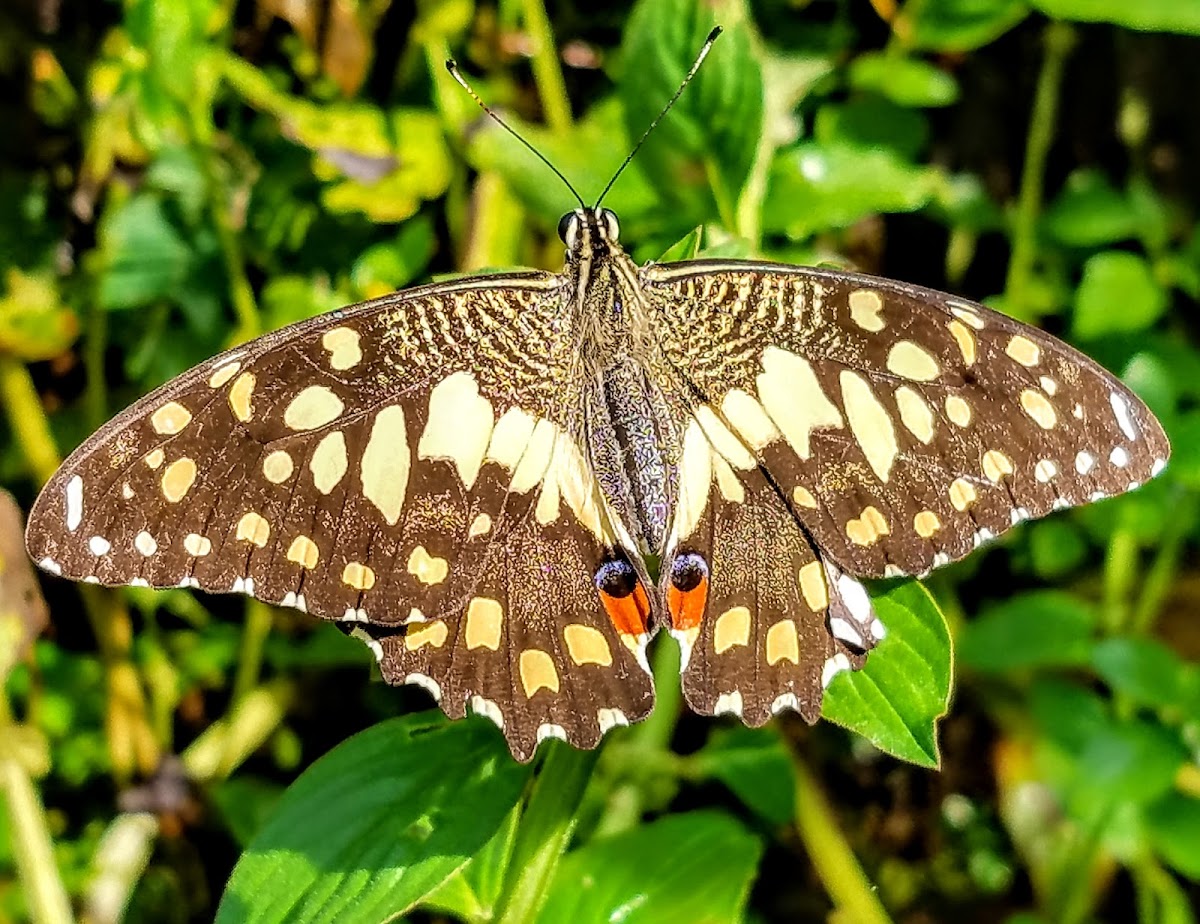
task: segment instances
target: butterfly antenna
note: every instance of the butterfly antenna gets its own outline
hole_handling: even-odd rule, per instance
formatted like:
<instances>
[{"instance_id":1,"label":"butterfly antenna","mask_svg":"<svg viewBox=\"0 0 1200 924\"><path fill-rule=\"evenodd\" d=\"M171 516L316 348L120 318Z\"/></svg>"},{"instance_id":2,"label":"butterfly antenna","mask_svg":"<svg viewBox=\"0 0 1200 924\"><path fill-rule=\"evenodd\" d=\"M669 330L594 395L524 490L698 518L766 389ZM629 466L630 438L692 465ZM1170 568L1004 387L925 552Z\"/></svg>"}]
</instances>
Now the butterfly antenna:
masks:
<instances>
[{"instance_id":1,"label":"butterfly antenna","mask_svg":"<svg viewBox=\"0 0 1200 924\"><path fill-rule=\"evenodd\" d=\"M680 97L704 61L712 46L723 30L720 26L715 26L708 35L693 64L674 94L644 132L641 137L612 177L597 200L594 209L599 208L601 202L640 149L651 133Z\"/></svg>"},{"instance_id":2,"label":"butterfly antenna","mask_svg":"<svg viewBox=\"0 0 1200 924\"><path fill-rule=\"evenodd\" d=\"M579 203L581 208L586 209L586 204L580 195L563 173L529 142L503 120L496 112L491 109L473 89L462 75L454 59L446 59L446 68L454 79L459 83L486 114L530 151L560 179Z\"/></svg>"}]
</instances>

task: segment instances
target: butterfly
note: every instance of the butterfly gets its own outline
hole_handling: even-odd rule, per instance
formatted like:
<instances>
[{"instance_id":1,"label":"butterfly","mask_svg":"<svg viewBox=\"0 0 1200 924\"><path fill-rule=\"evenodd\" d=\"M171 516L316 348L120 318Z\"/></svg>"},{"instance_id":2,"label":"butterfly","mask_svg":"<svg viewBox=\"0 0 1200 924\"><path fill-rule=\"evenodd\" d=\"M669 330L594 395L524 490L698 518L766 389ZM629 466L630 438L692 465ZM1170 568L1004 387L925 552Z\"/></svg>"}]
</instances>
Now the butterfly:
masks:
<instances>
[{"instance_id":1,"label":"butterfly","mask_svg":"<svg viewBox=\"0 0 1200 924\"><path fill-rule=\"evenodd\" d=\"M679 640L684 699L700 715L733 714L752 727L790 710L815 723L830 679L861 664L886 633L861 580L926 574L1032 517L1134 489L1163 470L1171 450L1159 422L1125 384L1054 337L968 300L879 277L755 261L701 260L637 266L622 248L616 214L581 202L558 226L567 254L562 272L529 271L462 279L405 290L284 328L208 360L138 401L82 444L50 480L32 508L27 551L47 572L90 582L238 592L334 621L371 648L388 683L421 685L452 719L474 712L496 722L516 759L527 760L548 737L592 748L609 729L645 718L654 701L646 646L661 627Z\"/></svg>"}]
</instances>

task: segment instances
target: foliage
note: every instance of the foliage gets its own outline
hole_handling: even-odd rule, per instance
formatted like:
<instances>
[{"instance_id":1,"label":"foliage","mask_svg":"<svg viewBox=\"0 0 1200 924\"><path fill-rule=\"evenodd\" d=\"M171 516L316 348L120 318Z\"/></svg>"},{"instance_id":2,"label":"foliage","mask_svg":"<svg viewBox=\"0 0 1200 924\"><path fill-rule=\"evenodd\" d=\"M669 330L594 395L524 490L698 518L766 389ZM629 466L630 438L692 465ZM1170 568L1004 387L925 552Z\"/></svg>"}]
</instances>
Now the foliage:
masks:
<instances>
[{"instance_id":1,"label":"foliage","mask_svg":"<svg viewBox=\"0 0 1200 924\"><path fill-rule=\"evenodd\" d=\"M727 29L703 69L606 196L634 256L745 255L855 267L980 298L1067 337L1128 380L1164 420L1176 452L1167 474L1134 494L1032 524L928 581L874 589L889 634L863 672L834 679L824 714L858 734L782 721L756 731L681 715L671 644L656 647L660 706L646 724L612 733L599 755L545 747L532 770L513 764L492 727L437 718L421 693L368 683L368 652L333 629L261 605L133 589L118 594L46 582L53 627L12 670L39 608L0 596L5 691L0 719L0 920L156 920L464 920L787 920L837 909L849 919L1191 922L1200 874L1200 642L1188 618L1200 517L1200 356L1188 316L1200 294L1194 91L1200 17L1193 0L935 0L785 3L780 0L632 0L596 11L518 2L113 1L66 12L49 3L0 12L4 171L0 172L0 477L26 507L64 451L138 395L229 345L298 319L446 273L561 262L555 226L574 199L527 150L480 113L442 67L454 53L482 96L592 200L672 92L715 21ZM0 595L22 582L8 543L0 545ZM953 673L960 687L939 747L935 723L946 709Z\"/></svg>"}]
</instances>

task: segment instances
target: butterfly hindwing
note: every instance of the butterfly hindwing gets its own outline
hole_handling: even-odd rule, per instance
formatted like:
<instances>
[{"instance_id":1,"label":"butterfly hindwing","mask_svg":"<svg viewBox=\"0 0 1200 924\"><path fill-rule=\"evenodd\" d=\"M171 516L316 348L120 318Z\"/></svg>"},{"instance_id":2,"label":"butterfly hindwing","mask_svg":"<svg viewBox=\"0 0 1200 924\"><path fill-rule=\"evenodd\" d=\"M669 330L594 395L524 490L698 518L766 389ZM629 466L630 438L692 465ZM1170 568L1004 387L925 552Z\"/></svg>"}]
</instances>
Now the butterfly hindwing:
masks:
<instances>
[{"instance_id":1,"label":"butterfly hindwing","mask_svg":"<svg viewBox=\"0 0 1200 924\"><path fill-rule=\"evenodd\" d=\"M663 354L700 402L712 428L762 465L824 556L852 575L868 577L919 574L966 555L975 547L1025 519L1129 490L1157 475L1170 452L1162 428L1136 396L1114 376L1058 340L979 305L888 280L820 270L755 263L698 261L646 267L641 274L647 297L661 315Z\"/></svg>"},{"instance_id":2,"label":"butterfly hindwing","mask_svg":"<svg viewBox=\"0 0 1200 924\"><path fill-rule=\"evenodd\" d=\"M534 273L418 289L289 327L211 360L141 400L81 446L52 478L33 509L27 536L28 551L47 569L75 579L245 593L341 622L373 645L389 680L424 685L453 717L471 706L500 723L516 755L529 758L539 737L554 735L591 747L605 728L645 716L653 693L644 657L650 604L622 530L615 526L571 427L575 340L561 326L560 277ZM614 610L596 575L614 558L626 562L642 605Z\"/></svg>"}]
</instances>

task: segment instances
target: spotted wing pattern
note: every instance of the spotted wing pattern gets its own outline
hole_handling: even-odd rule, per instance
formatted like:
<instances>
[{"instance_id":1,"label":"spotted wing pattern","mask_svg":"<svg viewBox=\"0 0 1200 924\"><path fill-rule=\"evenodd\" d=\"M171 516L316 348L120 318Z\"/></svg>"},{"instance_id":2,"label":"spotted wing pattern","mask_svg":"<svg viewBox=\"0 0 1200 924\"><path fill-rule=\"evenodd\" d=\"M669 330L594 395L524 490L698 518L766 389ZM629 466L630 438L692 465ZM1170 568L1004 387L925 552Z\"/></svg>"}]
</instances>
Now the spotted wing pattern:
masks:
<instances>
[{"instance_id":1,"label":"spotted wing pattern","mask_svg":"<svg viewBox=\"0 0 1200 924\"><path fill-rule=\"evenodd\" d=\"M671 627L684 652L683 686L690 706L703 713L735 713L754 726L789 708L816 722L824 690L839 671L858 667L885 632L857 578L921 574L963 556L1022 520L1135 488L1163 468L1170 448L1156 419L1122 383L1064 343L979 305L887 280L793 267L700 261L642 269L643 292L658 315L667 387L688 398L676 412L682 439L678 499L664 556L663 592Z\"/></svg>"},{"instance_id":2,"label":"spotted wing pattern","mask_svg":"<svg viewBox=\"0 0 1200 924\"><path fill-rule=\"evenodd\" d=\"M46 569L78 580L240 592L338 621L373 647L388 681L419 683L454 717L472 709L497 721L516 756L527 760L539 740L552 735L592 747L606 728L645 716L653 699L644 653L651 609L640 562L587 467L575 430L575 338L561 325L564 295L560 276L532 273L412 290L271 334L209 361L138 402L81 446L50 481L32 511L27 537L29 552Z\"/></svg>"},{"instance_id":3,"label":"spotted wing pattern","mask_svg":"<svg viewBox=\"0 0 1200 924\"><path fill-rule=\"evenodd\" d=\"M666 359L702 405L696 419L715 445L760 464L823 558L856 577L919 575L961 557L1023 520L1136 488L1164 468L1170 449L1160 425L1131 390L1094 362L1055 338L979 305L894 281L822 270L752 263L698 261L647 267L641 274L647 296L659 313ZM681 524L697 523L703 510L680 507ZM685 450L683 479L690 465Z\"/></svg>"}]
</instances>

